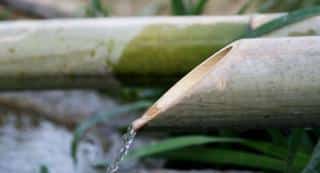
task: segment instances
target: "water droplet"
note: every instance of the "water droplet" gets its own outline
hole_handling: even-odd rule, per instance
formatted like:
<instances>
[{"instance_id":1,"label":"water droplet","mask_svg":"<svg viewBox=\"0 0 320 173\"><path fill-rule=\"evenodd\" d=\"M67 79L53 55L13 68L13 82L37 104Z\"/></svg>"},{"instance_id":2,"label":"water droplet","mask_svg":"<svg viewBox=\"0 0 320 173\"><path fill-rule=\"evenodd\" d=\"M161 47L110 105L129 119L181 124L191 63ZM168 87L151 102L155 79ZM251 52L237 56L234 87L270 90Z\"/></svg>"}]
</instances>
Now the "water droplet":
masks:
<instances>
[{"instance_id":1,"label":"water droplet","mask_svg":"<svg viewBox=\"0 0 320 173\"><path fill-rule=\"evenodd\" d=\"M128 153L131 147L136 135L136 133L135 129L131 126L129 126L126 133L124 134L123 139L123 145L120 150L118 154L108 167L106 173L116 173L118 171L120 162L121 162Z\"/></svg>"}]
</instances>

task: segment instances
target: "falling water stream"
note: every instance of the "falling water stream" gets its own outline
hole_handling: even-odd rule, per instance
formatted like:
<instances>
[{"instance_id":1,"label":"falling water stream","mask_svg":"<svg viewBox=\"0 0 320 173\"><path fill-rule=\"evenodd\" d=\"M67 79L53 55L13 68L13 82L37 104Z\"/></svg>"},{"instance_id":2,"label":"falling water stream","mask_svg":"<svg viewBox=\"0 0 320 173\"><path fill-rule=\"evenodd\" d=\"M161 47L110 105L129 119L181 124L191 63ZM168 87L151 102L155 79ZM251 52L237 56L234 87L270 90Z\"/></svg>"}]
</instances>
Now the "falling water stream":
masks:
<instances>
[{"instance_id":1,"label":"falling water stream","mask_svg":"<svg viewBox=\"0 0 320 173\"><path fill-rule=\"evenodd\" d=\"M110 164L107 169L106 173L116 173L118 171L120 162L122 161L127 154L131 147L136 135L136 133L135 129L131 126L129 126L126 133L124 134L123 139L123 143L121 148L119 152L114 159Z\"/></svg>"}]
</instances>

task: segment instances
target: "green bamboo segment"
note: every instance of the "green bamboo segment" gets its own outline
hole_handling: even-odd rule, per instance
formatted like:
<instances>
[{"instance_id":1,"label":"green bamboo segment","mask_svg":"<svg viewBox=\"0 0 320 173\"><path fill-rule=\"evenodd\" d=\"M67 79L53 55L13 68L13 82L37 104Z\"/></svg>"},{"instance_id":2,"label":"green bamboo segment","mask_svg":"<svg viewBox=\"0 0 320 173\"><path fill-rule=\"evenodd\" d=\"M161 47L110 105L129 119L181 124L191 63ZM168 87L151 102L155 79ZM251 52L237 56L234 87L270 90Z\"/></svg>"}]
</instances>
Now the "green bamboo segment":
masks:
<instances>
[{"instance_id":1,"label":"green bamboo segment","mask_svg":"<svg viewBox=\"0 0 320 173\"><path fill-rule=\"evenodd\" d=\"M0 23L0 89L21 88L54 88L59 87L63 88L82 87L108 87L114 84L109 84L105 78L110 78L110 72L121 78L131 79L129 81L138 81L143 78L156 78L158 79L176 77L183 75L222 47L243 35L249 28L258 26L282 14L273 15L229 16L173 17L154 17L94 19L50 20L7 22ZM287 26L268 35L277 37L282 36L313 35L320 35L320 17L314 17L299 23ZM86 84L81 84L82 79L102 77L103 81L95 80ZM4 86L2 81L9 83ZM19 85L22 80L24 84Z\"/></svg>"},{"instance_id":2,"label":"green bamboo segment","mask_svg":"<svg viewBox=\"0 0 320 173\"><path fill-rule=\"evenodd\" d=\"M137 129L141 128L147 124L151 127L173 130L181 129L185 131L197 131L205 129L213 129L221 127L237 128L248 129L246 128L285 127L320 127L320 121L320 37L309 37L289 38L284 38L245 39L237 41L222 49L199 65L178 82L170 89L140 118L133 122L133 127Z\"/></svg>"}]
</instances>

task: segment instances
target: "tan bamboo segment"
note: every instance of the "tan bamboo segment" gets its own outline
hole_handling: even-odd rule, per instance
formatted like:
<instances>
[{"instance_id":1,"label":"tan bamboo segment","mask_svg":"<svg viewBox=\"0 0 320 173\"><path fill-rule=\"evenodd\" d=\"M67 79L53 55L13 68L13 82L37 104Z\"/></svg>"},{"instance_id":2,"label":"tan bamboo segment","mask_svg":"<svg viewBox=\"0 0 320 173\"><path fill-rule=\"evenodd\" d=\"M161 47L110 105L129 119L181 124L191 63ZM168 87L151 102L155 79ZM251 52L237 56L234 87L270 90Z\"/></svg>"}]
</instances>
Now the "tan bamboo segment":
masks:
<instances>
[{"instance_id":1,"label":"tan bamboo segment","mask_svg":"<svg viewBox=\"0 0 320 173\"><path fill-rule=\"evenodd\" d=\"M231 16L170 17L110 18L106 19L38 20L32 21L0 22L0 89L61 88L84 88L88 87L105 88L113 86L110 73L117 75L122 79L130 82L137 81L141 78L156 78L156 81L170 77L178 77L185 74L215 52L227 44L236 39L251 27L255 27L281 14L273 15ZM271 34L268 36L275 36L320 35L320 17L314 17L301 22L290 25Z\"/></svg>"},{"instance_id":2,"label":"tan bamboo segment","mask_svg":"<svg viewBox=\"0 0 320 173\"><path fill-rule=\"evenodd\" d=\"M320 125L320 37L300 37L298 38L275 38L253 39L245 39L232 43L209 58L194 69L170 89L139 119L134 121L133 125L137 130L147 124L151 127L155 127L160 128L164 127L170 130L180 129L192 131L196 131L202 129L211 129L223 127L240 128L288 127L311 127Z\"/></svg>"}]
</instances>

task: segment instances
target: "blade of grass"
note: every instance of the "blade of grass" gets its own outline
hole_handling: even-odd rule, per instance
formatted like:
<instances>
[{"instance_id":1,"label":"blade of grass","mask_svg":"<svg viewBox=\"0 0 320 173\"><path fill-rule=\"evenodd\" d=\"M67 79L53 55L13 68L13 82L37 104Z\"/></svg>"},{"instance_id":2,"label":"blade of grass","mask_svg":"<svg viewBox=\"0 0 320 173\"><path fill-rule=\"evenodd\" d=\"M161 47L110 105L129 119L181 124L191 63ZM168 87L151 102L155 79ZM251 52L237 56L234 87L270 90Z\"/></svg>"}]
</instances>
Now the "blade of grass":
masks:
<instances>
[{"instance_id":1,"label":"blade of grass","mask_svg":"<svg viewBox=\"0 0 320 173\"><path fill-rule=\"evenodd\" d=\"M152 156L166 152L184 148L197 145L201 145L211 143L237 143L244 146L248 147L264 154L267 156L274 157L278 159L283 161L287 159L288 151L287 147L279 146L265 142L241 139L237 138L224 138L220 137L200 136L185 136L183 137L173 138L168 139L152 144L144 146L135 150L129 154L128 159L137 158L147 157L148 156ZM294 158L293 163L293 167L302 169L307 162L309 158L307 154L302 152L298 152Z\"/></svg>"},{"instance_id":2,"label":"blade of grass","mask_svg":"<svg viewBox=\"0 0 320 173\"><path fill-rule=\"evenodd\" d=\"M258 10L258 12L262 13L266 12L272 8L274 5L275 7L275 5L277 1L275 0L268 0L262 4Z\"/></svg>"},{"instance_id":3,"label":"blade of grass","mask_svg":"<svg viewBox=\"0 0 320 173\"><path fill-rule=\"evenodd\" d=\"M206 0L198 0L196 4L192 6L191 10L191 14L193 15L197 15L202 14L205 6L208 1Z\"/></svg>"},{"instance_id":4,"label":"blade of grass","mask_svg":"<svg viewBox=\"0 0 320 173\"><path fill-rule=\"evenodd\" d=\"M306 130L303 134L300 147L299 150L300 151L302 151L309 154L310 155L311 155L313 150L314 144L314 143L309 134Z\"/></svg>"},{"instance_id":5,"label":"blade of grass","mask_svg":"<svg viewBox=\"0 0 320 173\"><path fill-rule=\"evenodd\" d=\"M196 145L201 145L211 143L237 143L241 145L245 146L256 151L282 160L286 160L288 153L288 149L283 146L278 146L271 143L264 142L260 141L248 140L237 138L232 137L232 138L221 137L201 136L182 136L184 137L171 138L164 140L148 145L143 146L137 149L130 153L128 157L129 159L134 158L140 158L150 156L161 153L179 149ZM307 162L309 158L307 154L302 152L298 152L295 158L294 162L297 166L302 168Z\"/></svg>"},{"instance_id":6,"label":"blade of grass","mask_svg":"<svg viewBox=\"0 0 320 173\"><path fill-rule=\"evenodd\" d=\"M315 148L314 149L313 153L309 162L305 168L303 169L302 173L319 173L320 171L320 139L319 139L317 144Z\"/></svg>"},{"instance_id":7,"label":"blade of grass","mask_svg":"<svg viewBox=\"0 0 320 173\"><path fill-rule=\"evenodd\" d=\"M40 171L38 172L43 173L49 173L49 170L47 166L45 165L41 165L40 167Z\"/></svg>"},{"instance_id":8,"label":"blade of grass","mask_svg":"<svg viewBox=\"0 0 320 173\"><path fill-rule=\"evenodd\" d=\"M172 150L178 149L195 145L199 145L216 142L238 143L239 144L255 150L262 153L266 154L270 156L285 160L288 154L288 149L283 146L273 145L275 144L260 141L248 140L243 139L234 137L222 137L200 136L181 136L183 137L170 138L148 145L144 146L133 151L129 156L135 158L144 157L158 153L165 152ZM297 157L300 161L304 162L308 161L308 154L302 152L298 152Z\"/></svg>"},{"instance_id":9,"label":"blade of grass","mask_svg":"<svg viewBox=\"0 0 320 173\"><path fill-rule=\"evenodd\" d=\"M287 153L287 148L274 145L274 144L259 141L247 140L245 142L239 143L242 145L250 148L255 150L256 151L263 153L267 155L281 159L283 159L286 157Z\"/></svg>"},{"instance_id":10,"label":"blade of grass","mask_svg":"<svg viewBox=\"0 0 320 173\"><path fill-rule=\"evenodd\" d=\"M128 155L128 159L139 158L140 158L161 153L170 151L187 147L211 143L230 143L239 142L244 141L238 138L231 138L217 137L197 136L184 136L182 137L170 138L156 143L145 146L142 147L134 150Z\"/></svg>"},{"instance_id":11,"label":"blade of grass","mask_svg":"<svg viewBox=\"0 0 320 173\"><path fill-rule=\"evenodd\" d=\"M282 146L286 146L287 144L287 138L283 135L279 129L275 129L269 128L271 129L267 129L267 133L271 136L272 142L276 145Z\"/></svg>"},{"instance_id":12,"label":"blade of grass","mask_svg":"<svg viewBox=\"0 0 320 173\"><path fill-rule=\"evenodd\" d=\"M318 0L304 0L301 5L301 7L305 7L303 8L308 7L309 7L317 5L320 5L320 1Z\"/></svg>"},{"instance_id":13,"label":"blade of grass","mask_svg":"<svg viewBox=\"0 0 320 173\"><path fill-rule=\"evenodd\" d=\"M190 136L188 137L180 137L171 139L167 139L161 142L149 145L136 149L128 155L128 159L139 158L149 156L158 156L173 159L194 161L210 163L227 164L242 166L246 166L254 168L259 168L274 169L274 165L279 165L275 167L277 171L283 170L284 166L284 162L278 159L273 158L265 156L262 156L246 152L237 151L231 150L217 149L213 150L209 149L204 149L196 150L193 148L189 150L185 149L180 149L187 147L211 143L231 143L241 143L245 141L238 138L229 138L198 136Z\"/></svg>"},{"instance_id":14,"label":"blade of grass","mask_svg":"<svg viewBox=\"0 0 320 173\"><path fill-rule=\"evenodd\" d=\"M240 143L242 145L250 148L269 156L277 158L281 160L286 160L287 158L288 152L288 148L284 147L285 146L273 145L275 144L260 141L246 140L245 141ZM293 163L294 167L302 169L309 159L309 155L306 153L300 151L298 152L297 152L295 157L294 158Z\"/></svg>"},{"instance_id":15,"label":"blade of grass","mask_svg":"<svg viewBox=\"0 0 320 173\"><path fill-rule=\"evenodd\" d=\"M77 162L76 153L77 153L78 145L80 141L82 136L86 133L86 131L92 127L96 126L99 122L100 123L104 122L112 117L117 115L122 114L133 111L138 111L136 110L144 109L151 105L151 103L146 101L139 101L141 102L137 102L119 107L119 108L111 110L110 112L104 113L99 113L91 117L84 121L79 125L77 127L73 135L73 138L71 144L71 156L75 164Z\"/></svg>"},{"instance_id":16,"label":"blade of grass","mask_svg":"<svg viewBox=\"0 0 320 173\"><path fill-rule=\"evenodd\" d=\"M7 9L2 9L0 12L0 20L6 20L10 19L10 18L12 15L13 14L12 11L11 11Z\"/></svg>"},{"instance_id":17,"label":"blade of grass","mask_svg":"<svg viewBox=\"0 0 320 173\"><path fill-rule=\"evenodd\" d=\"M186 15L187 13L186 7L185 6L183 2L183 0L171 0L171 10L172 14L177 15Z\"/></svg>"},{"instance_id":18,"label":"blade of grass","mask_svg":"<svg viewBox=\"0 0 320 173\"><path fill-rule=\"evenodd\" d=\"M320 137L320 128L314 128L312 129L314 133L317 137Z\"/></svg>"},{"instance_id":19,"label":"blade of grass","mask_svg":"<svg viewBox=\"0 0 320 173\"><path fill-rule=\"evenodd\" d=\"M189 150L182 148L198 145L205 144L213 142L226 142L241 143L245 141L237 138L231 138L227 141L223 140L219 141L211 141L210 137L204 137L194 136L196 137L191 137L184 141L185 136L180 138L184 140L179 140L179 144L170 144L171 140L165 140L165 142L161 142L142 147L135 150L129 155L128 159L147 157L147 156L160 157L171 159L194 161L219 164L228 164L240 166L245 166L253 168L272 169L270 170L282 171L285 166L285 162L281 159L274 158L264 155L260 155L252 153L232 150L226 150L222 149L223 152L220 152L221 149L216 149L211 152L206 151L202 153L197 150L193 148ZM294 164L294 172L297 172L303 168L304 164ZM281 151L279 149L275 151L280 151L281 154L285 153L285 149ZM278 165L275 169L274 165ZM256 149L260 147L255 146ZM210 149L205 149L210 151ZM260 143L256 143L257 145Z\"/></svg>"},{"instance_id":20,"label":"blade of grass","mask_svg":"<svg viewBox=\"0 0 320 173\"><path fill-rule=\"evenodd\" d=\"M218 132L219 136L222 137L234 137L238 135L233 131L229 129L219 129Z\"/></svg>"},{"instance_id":21,"label":"blade of grass","mask_svg":"<svg viewBox=\"0 0 320 173\"><path fill-rule=\"evenodd\" d=\"M285 172L287 173L291 173L293 172L292 168L293 166L293 162L297 152L301 143L301 141L304 131L304 129L300 128L296 128L298 129L293 129L291 135L289 136L288 145L288 152L286 162Z\"/></svg>"},{"instance_id":22,"label":"blade of grass","mask_svg":"<svg viewBox=\"0 0 320 173\"><path fill-rule=\"evenodd\" d=\"M291 24L304 20L304 19L319 15L320 13L320 7L318 6L316 7L312 7L299 10L292 12L289 13L283 16L277 18L268 22L253 30L249 31L243 35L243 39L244 38L258 37L269 33L273 31L284 27L287 25Z\"/></svg>"},{"instance_id":23,"label":"blade of grass","mask_svg":"<svg viewBox=\"0 0 320 173\"><path fill-rule=\"evenodd\" d=\"M88 13L87 15L92 17L103 16L108 16L109 14L109 12L105 9L104 9L102 4L101 1L102 0L90 0L90 5L87 13Z\"/></svg>"},{"instance_id":24,"label":"blade of grass","mask_svg":"<svg viewBox=\"0 0 320 173\"><path fill-rule=\"evenodd\" d=\"M174 160L181 160L188 161L199 162L216 165L227 165L242 166L250 168L255 168L265 170L282 171L284 166L285 166L283 161L273 158L248 152L242 151L237 151L233 149L213 149L197 148L188 149L180 150L172 152L164 153L157 157L163 157Z\"/></svg>"},{"instance_id":25,"label":"blade of grass","mask_svg":"<svg viewBox=\"0 0 320 173\"><path fill-rule=\"evenodd\" d=\"M237 13L238 14L244 14L246 11L255 0L247 0L241 7Z\"/></svg>"}]
</instances>

